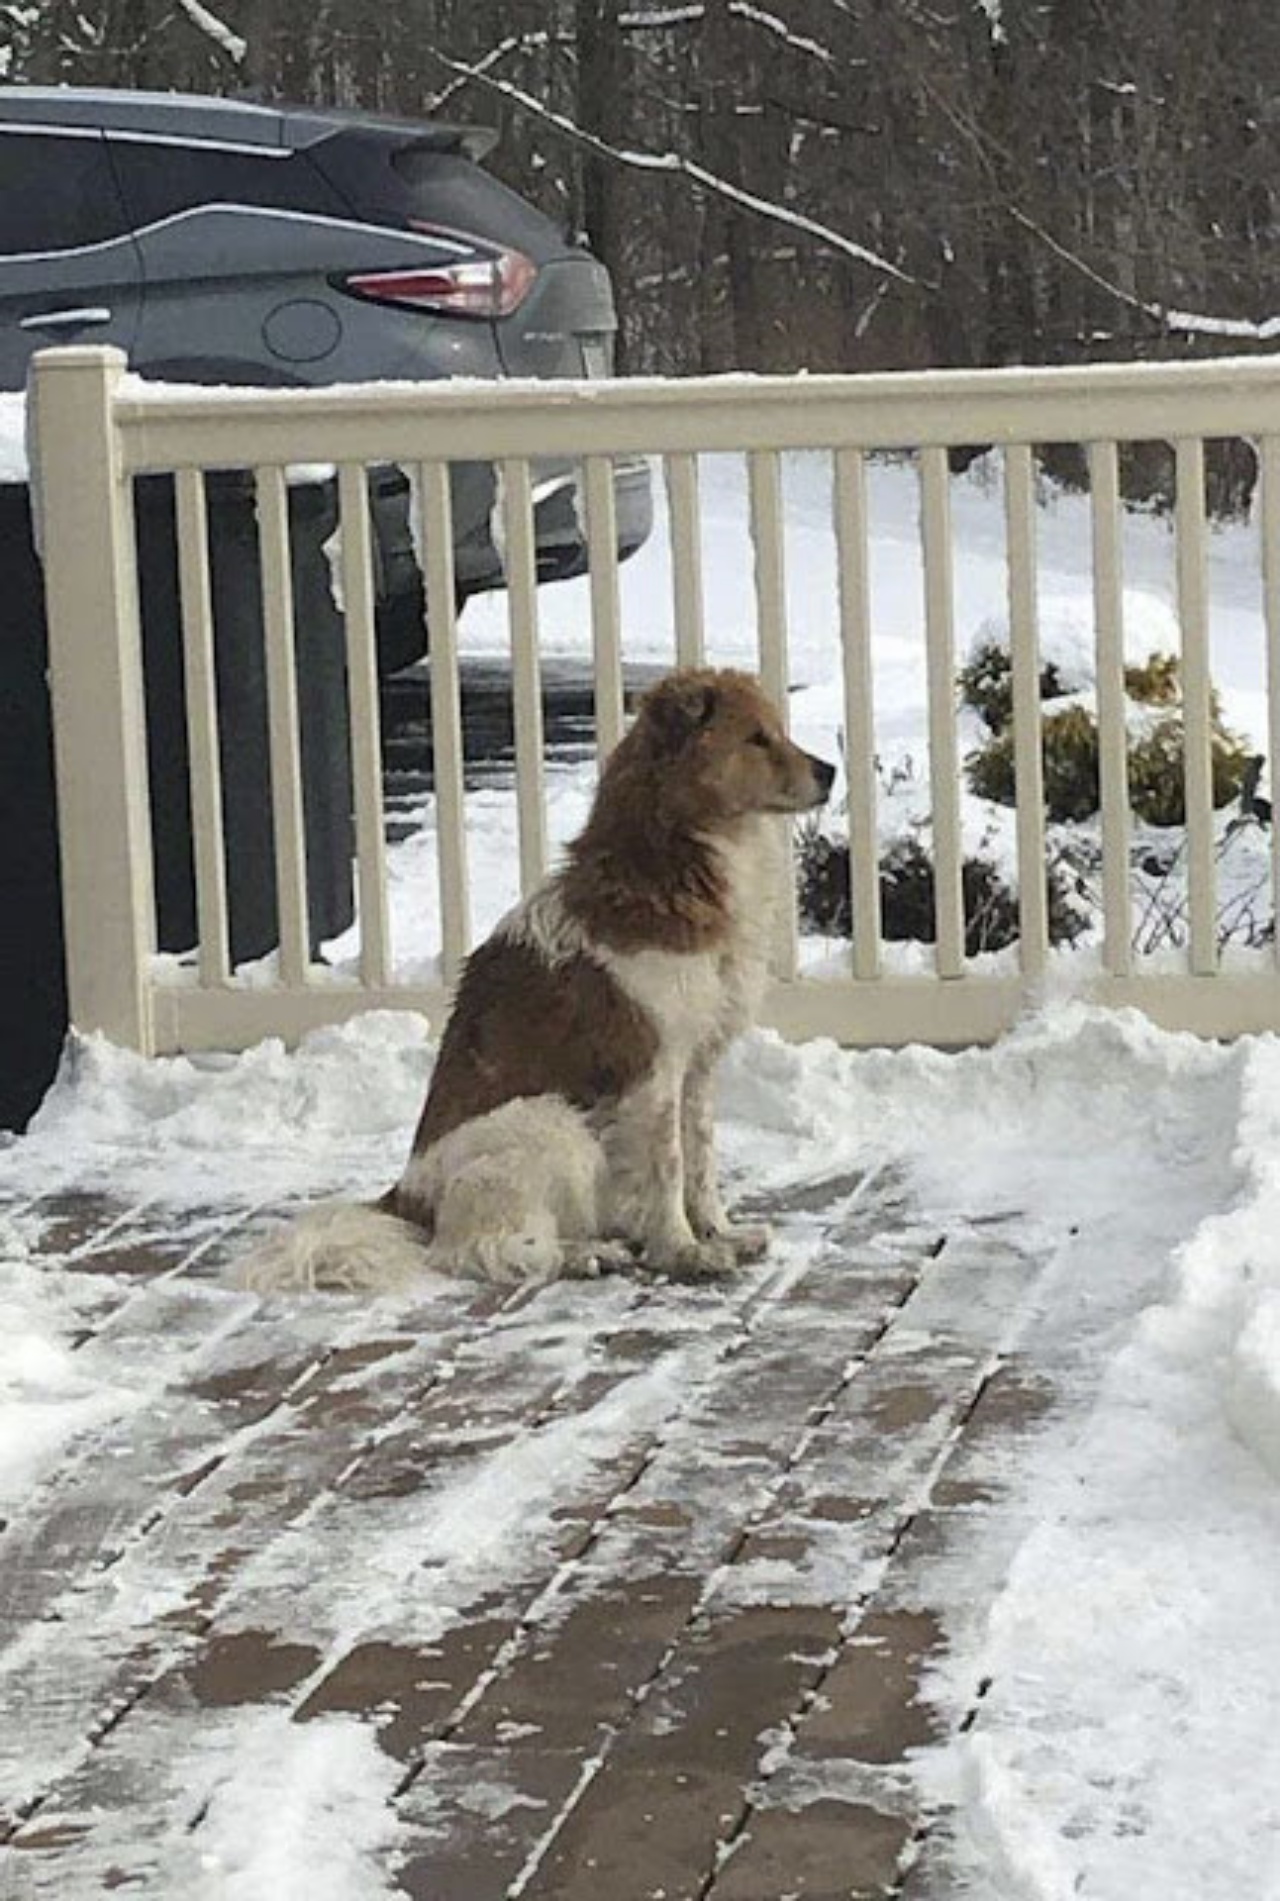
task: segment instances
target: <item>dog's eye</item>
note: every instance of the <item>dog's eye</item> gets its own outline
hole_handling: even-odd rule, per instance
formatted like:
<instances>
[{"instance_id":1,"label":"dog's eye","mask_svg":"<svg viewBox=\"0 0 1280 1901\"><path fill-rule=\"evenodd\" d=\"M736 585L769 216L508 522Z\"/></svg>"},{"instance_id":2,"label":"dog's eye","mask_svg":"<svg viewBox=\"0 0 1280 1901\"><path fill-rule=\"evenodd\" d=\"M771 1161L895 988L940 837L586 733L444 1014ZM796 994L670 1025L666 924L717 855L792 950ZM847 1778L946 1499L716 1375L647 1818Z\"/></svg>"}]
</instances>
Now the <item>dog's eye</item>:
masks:
<instances>
[{"instance_id":1,"label":"dog's eye","mask_svg":"<svg viewBox=\"0 0 1280 1901\"><path fill-rule=\"evenodd\" d=\"M763 729L759 729L750 736L749 743L762 748L768 748L771 742L769 734Z\"/></svg>"}]
</instances>

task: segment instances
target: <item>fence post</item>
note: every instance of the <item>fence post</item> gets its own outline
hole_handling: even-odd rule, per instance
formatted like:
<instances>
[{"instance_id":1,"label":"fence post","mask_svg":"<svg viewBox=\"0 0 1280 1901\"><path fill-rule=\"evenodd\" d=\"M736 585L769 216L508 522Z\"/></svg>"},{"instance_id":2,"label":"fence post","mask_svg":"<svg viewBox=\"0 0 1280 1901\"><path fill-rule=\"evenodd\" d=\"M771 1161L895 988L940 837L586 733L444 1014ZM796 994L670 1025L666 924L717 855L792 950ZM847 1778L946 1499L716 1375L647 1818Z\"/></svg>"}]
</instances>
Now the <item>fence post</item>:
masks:
<instances>
[{"instance_id":1,"label":"fence post","mask_svg":"<svg viewBox=\"0 0 1280 1901\"><path fill-rule=\"evenodd\" d=\"M147 1054L154 1052L149 965L155 930L139 604L131 486L123 468L113 411L127 359L116 349L84 347L38 352L28 391L33 503L45 578L50 688L54 731L68 999L71 1024Z\"/></svg>"}]
</instances>

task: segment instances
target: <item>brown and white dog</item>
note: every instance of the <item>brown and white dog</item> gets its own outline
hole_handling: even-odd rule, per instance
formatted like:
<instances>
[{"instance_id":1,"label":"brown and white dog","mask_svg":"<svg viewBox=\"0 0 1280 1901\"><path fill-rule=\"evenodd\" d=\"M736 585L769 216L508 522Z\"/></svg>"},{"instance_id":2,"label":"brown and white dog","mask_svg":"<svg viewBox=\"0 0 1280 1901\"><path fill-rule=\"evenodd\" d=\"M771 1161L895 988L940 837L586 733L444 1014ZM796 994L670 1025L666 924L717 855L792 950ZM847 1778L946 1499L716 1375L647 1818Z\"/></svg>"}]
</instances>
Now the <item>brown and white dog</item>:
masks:
<instances>
[{"instance_id":1,"label":"brown and white dog","mask_svg":"<svg viewBox=\"0 0 1280 1901\"><path fill-rule=\"evenodd\" d=\"M448 1020L407 1168L379 1205L318 1208L249 1259L242 1277L257 1288L327 1285L375 1290L397 1286L426 1269L504 1282L539 1281L640 1258L651 1270L682 1275L719 1274L766 1251L768 1231L731 1223L720 1200L715 1159L712 1094L715 1066L731 1040L752 1022L762 995L784 873L784 817L820 805L830 793L834 768L795 747L755 678L736 671L685 670L667 676L644 698L634 723L605 766L588 822L561 868L504 918L467 964Z\"/></svg>"}]
</instances>

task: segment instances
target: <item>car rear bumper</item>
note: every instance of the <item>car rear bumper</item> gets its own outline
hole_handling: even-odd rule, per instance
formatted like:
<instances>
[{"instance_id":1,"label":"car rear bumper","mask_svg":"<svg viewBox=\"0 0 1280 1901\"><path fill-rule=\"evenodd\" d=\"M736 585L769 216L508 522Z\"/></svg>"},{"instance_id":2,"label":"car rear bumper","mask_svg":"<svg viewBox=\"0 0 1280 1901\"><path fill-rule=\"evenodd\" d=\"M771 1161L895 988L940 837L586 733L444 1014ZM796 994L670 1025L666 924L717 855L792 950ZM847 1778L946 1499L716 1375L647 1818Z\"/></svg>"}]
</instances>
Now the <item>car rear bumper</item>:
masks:
<instances>
[{"instance_id":1,"label":"car rear bumper","mask_svg":"<svg viewBox=\"0 0 1280 1901\"><path fill-rule=\"evenodd\" d=\"M380 661L383 673L393 672L423 656L427 645L423 583L409 524L411 502L408 479L396 468L376 470L372 486ZM585 572L589 566L585 521L576 469L566 464L534 464L534 515L536 562L538 581L567 579ZM505 586L506 576L493 531L495 492L494 471L489 465L471 463L454 469L455 575L459 599ZM647 461L638 459L615 464L615 499L618 559L623 561L636 552L652 531L653 515L651 470Z\"/></svg>"},{"instance_id":2,"label":"car rear bumper","mask_svg":"<svg viewBox=\"0 0 1280 1901\"><path fill-rule=\"evenodd\" d=\"M535 465L533 496L537 576L540 582L571 578L588 570L588 554L585 518L577 472L572 468ZM638 459L615 463L614 479L618 559L625 560L644 543L652 529L653 513L651 476L648 461ZM503 561L493 535L489 510L482 521L460 536L455 546L455 569L461 596L505 586Z\"/></svg>"}]
</instances>

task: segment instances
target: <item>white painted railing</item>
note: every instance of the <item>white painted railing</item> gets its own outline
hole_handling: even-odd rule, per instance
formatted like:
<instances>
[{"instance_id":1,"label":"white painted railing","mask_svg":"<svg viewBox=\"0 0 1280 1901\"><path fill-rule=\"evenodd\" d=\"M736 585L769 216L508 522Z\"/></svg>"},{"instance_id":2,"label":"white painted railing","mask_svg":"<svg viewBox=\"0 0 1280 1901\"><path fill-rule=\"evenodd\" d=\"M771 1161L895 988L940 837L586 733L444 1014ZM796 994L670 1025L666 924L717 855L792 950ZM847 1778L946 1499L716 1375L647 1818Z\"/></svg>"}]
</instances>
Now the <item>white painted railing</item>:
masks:
<instances>
[{"instance_id":1,"label":"white painted railing","mask_svg":"<svg viewBox=\"0 0 1280 1901\"><path fill-rule=\"evenodd\" d=\"M698 454L727 450L746 454L761 676L781 696L789 681L779 456L789 449L833 455L839 609L831 640L843 649L854 941L839 975L797 977L795 928L781 949L770 1019L788 1035L829 1034L849 1043L965 1042L995 1037L1034 994L1049 961L1039 690L1033 444L1086 443L1091 475L1105 938L1099 957L1081 962L1081 988L1103 1001L1138 1005L1163 1024L1218 1035L1280 1026L1280 987L1275 966L1224 972L1217 945L1203 456L1206 439L1239 435L1260 440L1272 754L1280 750L1280 374L1268 362L656 383L389 386L310 392L145 390L108 349L47 351L35 362L35 425L46 571L72 1021L145 1051L243 1046L268 1033L288 1038L371 1006L420 1008L437 1019L471 936L449 477L451 461L498 465L510 607L521 882L526 890L544 871L547 844L530 460L577 457L590 551L597 746L607 751L623 729L623 656L611 458L644 453L661 466L666 492L677 657L696 663L704 651ZM1133 956L1117 444L1171 440L1177 458L1177 585L1185 711L1189 943L1183 969L1155 968ZM948 444L1003 447L1014 712L1020 928L1017 973L992 974L965 956ZM914 450L920 474L936 940L931 975L889 975L881 952L865 458L879 449ZM439 983L398 982L388 913L366 468L393 461L414 472L427 569L441 960ZM245 983L230 968L204 471L253 470L264 585L272 775L280 949L275 981ZM311 962L285 475L290 464L337 465L361 934L359 973L342 980ZM137 475L175 474L199 928L199 958L186 983L157 980L132 490Z\"/></svg>"}]
</instances>

